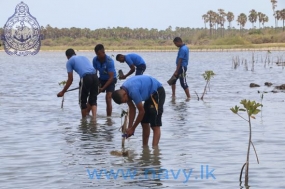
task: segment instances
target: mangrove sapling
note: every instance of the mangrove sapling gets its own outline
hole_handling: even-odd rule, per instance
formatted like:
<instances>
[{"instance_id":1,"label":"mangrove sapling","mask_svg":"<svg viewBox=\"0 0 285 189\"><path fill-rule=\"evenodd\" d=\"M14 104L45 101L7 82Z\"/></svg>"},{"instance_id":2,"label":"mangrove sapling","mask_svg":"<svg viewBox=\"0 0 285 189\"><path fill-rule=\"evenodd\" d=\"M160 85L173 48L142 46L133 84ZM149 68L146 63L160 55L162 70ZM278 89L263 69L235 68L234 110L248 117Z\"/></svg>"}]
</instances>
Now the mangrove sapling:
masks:
<instances>
[{"instance_id":1,"label":"mangrove sapling","mask_svg":"<svg viewBox=\"0 0 285 189\"><path fill-rule=\"evenodd\" d=\"M261 111L260 109L261 115L261 119L262 117L262 110L263 104L262 103L264 96L264 92L262 92L261 97L261 104L260 102L261 106Z\"/></svg>"},{"instance_id":2,"label":"mangrove sapling","mask_svg":"<svg viewBox=\"0 0 285 189\"><path fill-rule=\"evenodd\" d=\"M242 118L244 120L248 122L249 126L249 136L248 145L246 162L243 166L240 173L240 182L241 184L242 175L244 167L245 167L245 185L248 189L249 186L248 183L249 161L249 157L251 144L253 148L254 149L258 164L259 164L259 162L257 154L254 146L251 139L252 133L251 122L251 118L255 119L254 115L258 114L260 111L259 107L262 107L262 104L258 103L257 103L254 101L252 101L244 99L245 100L241 100L240 105L241 103L244 107L245 108L241 108L236 105L236 106L231 108L230 110L235 114ZM247 113L247 119L243 117L239 114L242 111Z\"/></svg>"},{"instance_id":3,"label":"mangrove sapling","mask_svg":"<svg viewBox=\"0 0 285 189\"><path fill-rule=\"evenodd\" d=\"M207 87L211 86L210 85L210 81L212 77L213 78L215 74L214 73L214 72L210 70L211 71L205 71L205 74L204 72L203 76L206 81L206 84L204 88L204 91L202 95L201 100L203 100L203 98L206 92Z\"/></svg>"},{"instance_id":4,"label":"mangrove sapling","mask_svg":"<svg viewBox=\"0 0 285 189\"><path fill-rule=\"evenodd\" d=\"M66 81L61 81L59 84L59 85L64 87L66 85ZM64 98L64 94L62 98L61 108L63 108Z\"/></svg>"},{"instance_id":5,"label":"mangrove sapling","mask_svg":"<svg viewBox=\"0 0 285 189\"><path fill-rule=\"evenodd\" d=\"M264 64L264 68L266 68L266 63L268 58L268 54L266 54Z\"/></svg>"},{"instance_id":6,"label":"mangrove sapling","mask_svg":"<svg viewBox=\"0 0 285 189\"><path fill-rule=\"evenodd\" d=\"M121 122L122 126L119 129L120 132L122 132L122 150L119 151L115 150L111 151L110 154L115 156L124 157L130 156L129 155L129 151L125 150L125 144L126 132L128 124L128 109L127 111L123 110L122 110L121 114L120 118L121 116ZM124 121L122 124L122 119L124 119Z\"/></svg>"},{"instance_id":7,"label":"mangrove sapling","mask_svg":"<svg viewBox=\"0 0 285 189\"><path fill-rule=\"evenodd\" d=\"M199 102L199 97L196 91L194 91L197 97L197 98Z\"/></svg>"},{"instance_id":8,"label":"mangrove sapling","mask_svg":"<svg viewBox=\"0 0 285 189\"><path fill-rule=\"evenodd\" d=\"M258 63L258 54L256 57L256 63Z\"/></svg>"},{"instance_id":9,"label":"mangrove sapling","mask_svg":"<svg viewBox=\"0 0 285 189\"><path fill-rule=\"evenodd\" d=\"M128 109L127 111L123 110L122 109L121 116L121 121L122 127L121 125L120 130L122 133L122 147L124 147L125 140L126 136L126 132L128 124ZM123 116L124 118L124 122L122 122Z\"/></svg>"},{"instance_id":10,"label":"mangrove sapling","mask_svg":"<svg viewBox=\"0 0 285 189\"><path fill-rule=\"evenodd\" d=\"M248 67L247 60L245 60L245 67L246 71L248 71Z\"/></svg>"},{"instance_id":11,"label":"mangrove sapling","mask_svg":"<svg viewBox=\"0 0 285 189\"><path fill-rule=\"evenodd\" d=\"M254 52L252 55L252 66L251 71L254 71L254 65L255 61L254 56Z\"/></svg>"}]
</instances>

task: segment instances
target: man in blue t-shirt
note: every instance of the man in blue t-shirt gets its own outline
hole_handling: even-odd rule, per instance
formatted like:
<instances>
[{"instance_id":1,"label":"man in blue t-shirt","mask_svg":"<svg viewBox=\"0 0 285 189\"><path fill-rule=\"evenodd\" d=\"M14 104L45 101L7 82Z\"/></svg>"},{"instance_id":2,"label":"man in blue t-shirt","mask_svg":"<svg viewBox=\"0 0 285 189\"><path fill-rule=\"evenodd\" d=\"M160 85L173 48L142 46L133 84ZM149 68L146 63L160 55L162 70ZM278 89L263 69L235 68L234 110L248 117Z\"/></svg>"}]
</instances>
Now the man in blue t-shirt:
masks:
<instances>
[{"instance_id":1,"label":"man in blue t-shirt","mask_svg":"<svg viewBox=\"0 0 285 189\"><path fill-rule=\"evenodd\" d=\"M125 75L119 77L119 79L125 79L130 75L136 70L136 74L134 75L143 75L143 74L146 69L146 64L142 57L136 54L129 54L125 55L119 54L116 56L116 60L122 63L126 62L129 66L130 67L130 71Z\"/></svg>"},{"instance_id":2,"label":"man in blue t-shirt","mask_svg":"<svg viewBox=\"0 0 285 189\"><path fill-rule=\"evenodd\" d=\"M93 66L96 70L96 74L98 70L99 72L99 78L100 84L99 93L101 92L105 92L106 90L106 108L107 116L111 116L112 112L112 98L111 100L112 93L115 89L115 85L117 81L117 75L116 73L113 59L105 54L104 46L101 44L97 44L99 45L96 45L94 50L96 55L93 60Z\"/></svg>"},{"instance_id":3,"label":"man in blue t-shirt","mask_svg":"<svg viewBox=\"0 0 285 189\"><path fill-rule=\"evenodd\" d=\"M178 79L179 78L181 86L184 90L188 100L189 98L190 100L190 95L189 88L186 81L186 74L189 58L189 48L185 45L180 37L176 37L173 41L175 45L175 46L179 47L178 56L177 54L176 63L176 69L173 75L175 78L174 82L172 84L171 82L172 88L172 97L175 98L176 82Z\"/></svg>"},{"instance_id":4,"label":"man in blue t-shirt","mask_svg":"<svg viewBox=\"0 0 285 189\"><path fill-rule=\"evenodd\" d=\"M139 76L131 77L123 83L120 89L113 92L112 97L114 101L118 104L127 103L129 108L129 123L127 131L125 136L129 137L134 134L135 130L139 123L141 123L143 130L143 146L148 145L148 143L150 132L150 126L153 131L153 140L152 145L157 146L159 142L161 133L160 126L162 126L162 122L161 120L163 111L163 107L165 100L165 91L161 83L151 76L141 75ZM134 121L136 114L136 107L138 110L138 115L136 118L135 123ZM143 100L145 103L143 104Z\"/></svg>"},{"instance_id":5,"label":"man in blue t-shirt","mask_svg":"<svg viewBox=\"0 0 285 189\"><path fill-rule=\"evenodd\" d=\"M72 83L73 81L73 70L78 74L80 78L79 89L79 102L81 109L82 114L82 118L86 117L89 112L91 107L93 117L97 118L96 117L97 105L97 98L99 87L99 81L94 68L91 63L86 57L82 56L76 56L75 52L73 49L70 49L66 50L66 56L68 60L66 64L66 66L68 74L68 79L65 86L63 90L56 95L61 98L68 89ZM88 105L87 102L87 98L88 100Z\"/></svg>"}]
</instances>

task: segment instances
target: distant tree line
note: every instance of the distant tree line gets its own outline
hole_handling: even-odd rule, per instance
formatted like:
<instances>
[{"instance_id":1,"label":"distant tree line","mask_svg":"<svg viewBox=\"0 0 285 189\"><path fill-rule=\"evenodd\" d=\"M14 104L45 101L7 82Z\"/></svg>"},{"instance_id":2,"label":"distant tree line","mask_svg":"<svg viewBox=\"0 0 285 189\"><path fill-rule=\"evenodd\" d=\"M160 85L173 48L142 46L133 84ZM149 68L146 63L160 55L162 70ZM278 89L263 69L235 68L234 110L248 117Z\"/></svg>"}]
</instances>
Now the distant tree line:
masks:
<instances>
[{"instance_id":1,"label":"distant tree line","mask_svg":"<svg viewBox=\"0 0 285 189\"><path fill-rule=\"evenodd\" d=\"M242 33L240 30L233 27L229 27L226 29L222 27L212 27L211 29L203 28L178 27L174 28L170 26L164 30L141 28L132 29L127 27L104 28L92 30L87 28L78 28L74 27L70 28L59 28L48 25L45 27L41 26L41 32L43 35L42 45L49 46L92 46L100 42L115 46L140 46L138 45L150 46L154 45L159 46L164 46L173 45L172 41L176 36L180 36L186 44L199 45L208 45L212 43L212 41L219 39L224 39L232 37L241 40L245 40L252 44L269 43L281 43L285 42L285 32L282 32L282 28L278 27L276 29L273 27L265 27L258 29L242 29ZM3 34L3 29L0 27L0 33ZM241 20L241 25L246 24ZM242 38L238 38L239 36L243 36Z\"/></svg>"},{"instance_id":2,"label":"distant tree line","mask_svg":"<svg viewBox=\"0 0 285 189\"><path fill-rule=\"evenodd\" d=\"M228 29L232 29L231 24L234 21L235 17L233 13L231 12L225 12L224 9L218 9L218 13L211 10L209 10L206 14L202 15L202 19L204 20L205 28L207 23L209 24L210 32L210 36L214 35L212 34L217 34L217 29L221 29L219 35L224 36L225 22L228 22ZM249 15L248 16L244 13L242 13L238 15L236 20L239 26L240 26L240 30L244 29L245 25L248 21L252 23L252 28L256 28L255 27L254 23L259 22L259 28L261 28L260 24L263 24L262 25L264 29L264 24L269 21L269 20L268 16L261 12L258 12L254 9L253 9L249 11ZM273 8L274 13L274 17L276 20L275 24L275 28L279 27L278 26L278 22L279 20L283 21L283 31L284 31L285 9L275 11L275 9L277 1L276 0L272 0L270 1L274 3Z\"/></svg>"}]
</instances>

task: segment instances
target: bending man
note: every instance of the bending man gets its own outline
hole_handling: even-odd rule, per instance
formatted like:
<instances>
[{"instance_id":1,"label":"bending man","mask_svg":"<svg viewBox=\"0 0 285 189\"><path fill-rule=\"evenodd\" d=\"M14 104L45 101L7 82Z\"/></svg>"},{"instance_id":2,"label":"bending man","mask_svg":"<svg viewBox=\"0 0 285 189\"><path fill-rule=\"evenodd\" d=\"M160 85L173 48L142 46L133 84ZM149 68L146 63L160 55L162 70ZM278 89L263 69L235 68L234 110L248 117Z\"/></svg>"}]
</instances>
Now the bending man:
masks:
<instances>
[{"instance_id":1,"label":"bending man","mask_svg":"<svg viewBox=\"0 0 285 189\"><path fill-rule=\"evenodd\" d=\"M136 54L131 54L125 55L119 54L116 56L116 60L122 63L126 62L129 66L130 67L130 71L125 75L119 77L119 79L125 79L136 71L136 74L134 75L143 75L143 74L146 69L146 64L142 57Z\"/></svg>"},{"instance_id":2,"label":"bending man","mask_svg":"<svg viewBox=\"0 0 285 189\"><path fill-rule=\"evenodd\" d=\"M141 75L143 76L136 76L129 79L124 82L119 90L116 90L112 95L113 100L118 104L127 103L129 108L129 123L127 131L127 137L131 136L135 131L136 127L141 123L143 131L143 135L142 137L144 146L149 144L148 143L150 132L150 127L153 131L153 138L152 145L157 146L159 142L161 134L160 127L162 124L162 119L163 107L165 100L165 91L161 83L154 78L150 76ZM138 114L136 118L136 109L138 109ZM135 116L136 119L134 123ZM143 104L143 100L145 103Z\"/></svg>"},{"instance_id":3,"label":"bending man","mask_svg":"<svg viewBox=\"0 0 285 189\"><path fill-rule=\"evenodd\" d=\"M86 117L90 109L89 109L91 106L92 111L92 115L96 118L97 106L97 101L98 89L99 81L94 68L93 67L91 63L86 57L82 56L76 56L75 52L73 49L70 49L66 50L66 56L68 60L66 64L66 66L68 74L68 79L65 86L63 90L56 95L61 98L68 89L72 83L73 81L73 70L79 74L80 78L79 89L79 103L81 108L82 118ZM88 100L88 105L87 102L87 98ZM88 106L89 108L87 108L87 104Z\"/></svg>"}]
</instances>

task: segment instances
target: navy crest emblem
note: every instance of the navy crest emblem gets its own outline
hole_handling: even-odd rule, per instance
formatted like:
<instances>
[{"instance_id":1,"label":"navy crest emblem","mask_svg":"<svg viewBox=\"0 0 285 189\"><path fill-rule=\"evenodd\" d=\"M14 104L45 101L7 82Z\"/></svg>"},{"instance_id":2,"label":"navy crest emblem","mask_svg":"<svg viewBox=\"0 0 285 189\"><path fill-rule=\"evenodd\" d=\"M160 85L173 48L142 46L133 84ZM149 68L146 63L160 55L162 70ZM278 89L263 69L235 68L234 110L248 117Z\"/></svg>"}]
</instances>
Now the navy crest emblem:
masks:
<instances>
[{"instance_id":1,"label":"navy crest emblem","mask_svg":"<svg viewBox=\"0 0 285 189\"><path fill-rule=\"evenodd\" d=\"M36 18L31 15L29 11L29 7L23 1L17 5L15 9L15 13L8 19L4 27L4 34L0 37L3 41L5 52L10 55L24 56L31 55L36 55L40 49L42 36L40 30L41 28L36 19Z\"/></svg>"}]
</instances>

